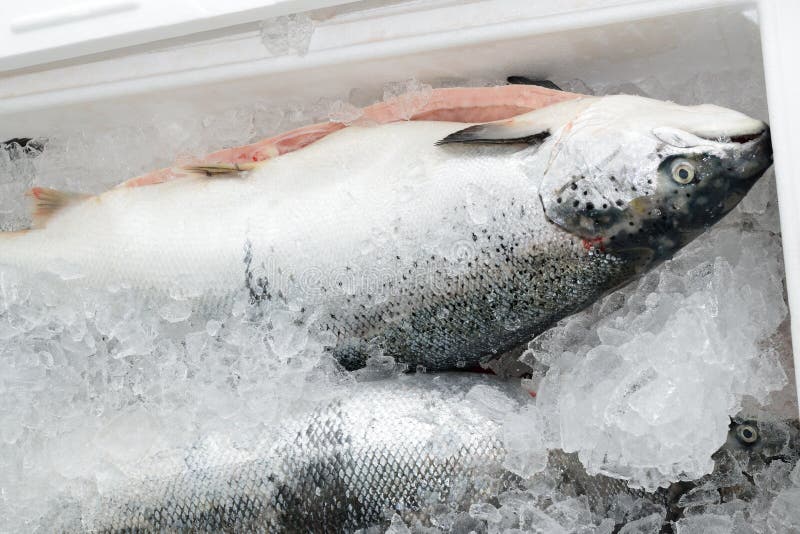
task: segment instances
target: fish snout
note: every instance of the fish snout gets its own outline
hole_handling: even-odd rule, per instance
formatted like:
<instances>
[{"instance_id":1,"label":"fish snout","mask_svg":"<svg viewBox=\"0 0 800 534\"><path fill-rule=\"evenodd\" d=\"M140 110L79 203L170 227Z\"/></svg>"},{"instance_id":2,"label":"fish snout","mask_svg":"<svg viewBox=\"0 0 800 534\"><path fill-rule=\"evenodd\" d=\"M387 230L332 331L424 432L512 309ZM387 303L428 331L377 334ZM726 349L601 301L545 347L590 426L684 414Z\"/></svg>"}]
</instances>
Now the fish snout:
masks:
<instances>
[{"instance_id":1,"label":"fish snout","mask_svg":"<svg viewBox=\"0 0 800 534\"><path fill-rule=\"evenodd\" d=\"M732 141L741 143L741 152L738 158L737 173L739 179L749 182L756 180L770 167L773 161L773 150L771 140L771 134L769 126L763 122L763 128L760 132L744 138L733 138Z\"/></svg>"},{"instance_id":2,"label":"fish snout","mask_svg":"<svg viewBox=\"0 0 800 534\"><path fill-rule=\"evenodd\" d=\"M755 141L755 151L757 155L770 164L772 163L773 150L771 140L771 131L768 124L764 123L764 129L759 137Z\"/></svg>"}]
</instances>

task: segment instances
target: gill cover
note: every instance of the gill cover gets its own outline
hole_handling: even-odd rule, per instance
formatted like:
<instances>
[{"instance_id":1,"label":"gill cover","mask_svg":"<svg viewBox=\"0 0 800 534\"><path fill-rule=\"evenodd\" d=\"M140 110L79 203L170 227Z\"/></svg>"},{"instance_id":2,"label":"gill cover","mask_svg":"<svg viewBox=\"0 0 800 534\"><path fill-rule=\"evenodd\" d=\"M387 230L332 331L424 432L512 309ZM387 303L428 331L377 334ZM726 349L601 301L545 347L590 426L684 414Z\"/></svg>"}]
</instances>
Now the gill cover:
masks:
<instances>
[{"instance_id":1,"label":"gill cover","mask_svg":"<svg viewBox=\"0 0 800 534\"><path fill-rule=\"evenodd\" d=\"M651 178L658 166L657 151L659 140L650 135L642 135L642 129L636 124L624 124L627 120L604 98L598 99L562 127L556 135L546 166L542 171L543 178L539 192L544 211L550 221L571 233L585 239L606 238L611 228L618 225L635 226L638 218L652 209L649 198L657 189Z\"/></svg>"}]
</instances>

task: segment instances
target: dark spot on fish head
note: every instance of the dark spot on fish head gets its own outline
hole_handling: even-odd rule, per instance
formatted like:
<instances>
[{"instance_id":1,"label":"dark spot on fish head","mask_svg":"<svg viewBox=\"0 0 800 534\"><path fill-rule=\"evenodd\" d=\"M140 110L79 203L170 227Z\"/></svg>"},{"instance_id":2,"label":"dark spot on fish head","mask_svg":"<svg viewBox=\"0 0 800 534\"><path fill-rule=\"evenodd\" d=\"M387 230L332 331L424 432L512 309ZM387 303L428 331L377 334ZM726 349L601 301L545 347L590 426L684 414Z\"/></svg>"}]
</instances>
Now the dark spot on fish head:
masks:
<instances>
[{"instance_id":1,"label":"dark spot on fish head","mask_svg":"<svg viewBox=\"0 0 800 534\"><path fill-rule=\"evenodd\" d=\"M631 201L639 196L649 196L655 186L647 183L648 173L642 170L642 165L655 169L651 156L655 148L655 142L647 139L649 134L638 132L628 132L618 136L604 131L604 138L590 137L572 138L576 130L571 130L568 141L569 149L560 150L550 161L539 191L539 195L546 215L551 222L577 237L592 243L605 243L614 233L613 229L621 223L627 226L627 220L624 214Z\"/></svg>"}]
</instances>

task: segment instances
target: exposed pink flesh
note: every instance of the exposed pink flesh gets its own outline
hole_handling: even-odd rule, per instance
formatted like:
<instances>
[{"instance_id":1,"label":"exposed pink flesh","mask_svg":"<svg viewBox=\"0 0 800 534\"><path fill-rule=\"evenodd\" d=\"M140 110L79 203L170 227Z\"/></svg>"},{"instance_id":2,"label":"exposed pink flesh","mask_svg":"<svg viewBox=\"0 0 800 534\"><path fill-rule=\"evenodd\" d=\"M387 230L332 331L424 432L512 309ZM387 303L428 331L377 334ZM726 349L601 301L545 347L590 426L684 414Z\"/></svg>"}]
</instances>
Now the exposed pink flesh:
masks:
<instances>
[{"instance_id":1,"label":"exposed pink flesh","mask_svg":"<svg viewBox=\"0 0 800 534\"><path fill-rule=\"evenodd\" d=\"M117 187L137 187L147 185L151 185L165 182L184 175L171 168L163 168L128 180L118 185Z\"/></svg>"},{"instance_id":2,"label":"exposed pink flesh","mask_svg":"<svg viewBox=\"0 0 800 534\"><path fill-rule=\"evenodd\" d=\"M412 120L419 120L442 121L473 123L478 123L489 122L506 119L531 111L532 109L523 107L498 105L500 106L491 106L470 108L448 109L433 110L428 112L415 115Z\"/></svg>"},{"instance_id":3,"label":"exposed pink flesh","mask_svg":"<svg viewBox=\"0 0 800 534\"><path fill-rule=\"evenodd\" d=\"M364 108L362 115L354 124L380 124L404 120L423 120L474 123L502 120L560 102L577 98L582 95L528 85L509 85L505 86L470 88L451 88L435 89L427 95L405 95ZM346 126L341 123L329 122L306 126L251 144L217 151L202 158L196 163L237 163L262 161L298 150ZM180 170L165 168L127 180L117 187L135 187L160 183L185 176Z\"/></svg>"},{"instance_id":4,"label":"exposed pink flesh","mask_svg":"<svg viewBox=\"0 0 800 534\"><path fill-rule=\"evenodd\" d=\"M446 88L433 90L427 102L411 115L410 120L432 120L462 122L487 122L505 119L560 102L577 98L583 95L528 85L507 85L503 86L468 88ZM410 118L402 116L409 105L406 98L401 96L391 100L370 106L364 110L364 118L380 123L390 122Z\"/></svg>"},{"instance_id":5,"label":"exposed pink flesh","mask_svg":"<svg viewBox=\"0 0 800 534\"><path fill-rule=\"evenodd\" d=\"M240 146L215 152L202 159L206 162L225 162L236 163L261 161L297 150L318 140L337 130L342 129L346 125L330 122L310 125L287 132L274 137L268 138L249 145Z\"/></svg>"}]
</instances>

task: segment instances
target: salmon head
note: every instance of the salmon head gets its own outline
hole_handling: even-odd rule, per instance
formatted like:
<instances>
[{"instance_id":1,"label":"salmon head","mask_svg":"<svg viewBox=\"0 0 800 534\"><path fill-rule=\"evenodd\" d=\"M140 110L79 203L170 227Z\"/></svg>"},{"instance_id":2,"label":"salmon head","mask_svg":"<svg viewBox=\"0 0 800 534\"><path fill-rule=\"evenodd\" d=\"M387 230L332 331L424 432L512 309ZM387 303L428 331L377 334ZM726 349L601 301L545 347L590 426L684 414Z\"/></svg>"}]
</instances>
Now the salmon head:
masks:
<instances>
[{"instance_id":1,"label":"salmon head","mask_svg":"<svg viewBox=\"0 0 800 534\"><path fill-rule=\"evenodd\" d=\"M551 144L539 171L544 176L539 192L542 205L549 220L570 233L614 249L648 249L654 261L666 259L734 208L772 163L772 150L768 125L736 111L712 105L687 106L635 96L618 95L583 99L554 106L564 108L560 119L557 108L549 111L549 135L541 149Z\"/></svg>"}]
</instances>

